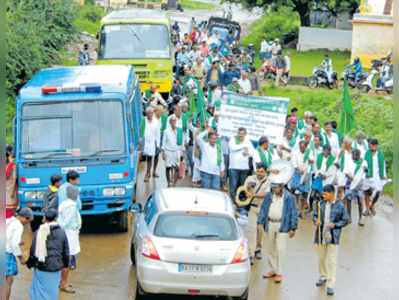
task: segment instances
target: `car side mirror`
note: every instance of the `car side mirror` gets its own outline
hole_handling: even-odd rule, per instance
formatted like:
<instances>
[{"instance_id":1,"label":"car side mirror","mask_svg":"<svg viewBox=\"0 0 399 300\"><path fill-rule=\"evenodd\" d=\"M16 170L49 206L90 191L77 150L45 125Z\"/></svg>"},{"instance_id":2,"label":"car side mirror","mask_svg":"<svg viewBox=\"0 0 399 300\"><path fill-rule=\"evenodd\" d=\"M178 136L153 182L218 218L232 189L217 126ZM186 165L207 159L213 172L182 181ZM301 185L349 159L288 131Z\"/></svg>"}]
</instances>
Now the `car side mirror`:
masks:
<instances>
[{"instance_id":1,"label":"car side mirror","mask_svg":"<svg viewBox=\"0 0 399 300\"><path fill-rule=\"evenodd\" d=\"M140 203L134 203L131 207L131 212L134 213L141 213L143 211L142 206L142 204Z\"/></svg>"}]
</instances>

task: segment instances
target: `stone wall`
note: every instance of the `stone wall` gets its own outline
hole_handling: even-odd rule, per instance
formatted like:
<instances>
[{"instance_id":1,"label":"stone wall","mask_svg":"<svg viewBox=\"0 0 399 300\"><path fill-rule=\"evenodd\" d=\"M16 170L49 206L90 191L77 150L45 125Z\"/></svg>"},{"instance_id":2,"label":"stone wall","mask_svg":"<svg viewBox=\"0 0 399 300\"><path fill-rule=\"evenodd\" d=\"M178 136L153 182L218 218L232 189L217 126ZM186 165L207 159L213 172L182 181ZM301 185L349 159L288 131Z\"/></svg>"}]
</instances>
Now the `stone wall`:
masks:
<instances>
[{"instance_id":1,"label":"stone wall","mask_svg":"<svg viewBox=\"0 0 399 300\"><path fill-rule=\"evenodd\" d=\"M352 31L326 28L300 27L299 34L299 38L297 48L301 51L305 51L315 49L343 50L350 50L352 45Z\"/></svg>"}]
</instances>

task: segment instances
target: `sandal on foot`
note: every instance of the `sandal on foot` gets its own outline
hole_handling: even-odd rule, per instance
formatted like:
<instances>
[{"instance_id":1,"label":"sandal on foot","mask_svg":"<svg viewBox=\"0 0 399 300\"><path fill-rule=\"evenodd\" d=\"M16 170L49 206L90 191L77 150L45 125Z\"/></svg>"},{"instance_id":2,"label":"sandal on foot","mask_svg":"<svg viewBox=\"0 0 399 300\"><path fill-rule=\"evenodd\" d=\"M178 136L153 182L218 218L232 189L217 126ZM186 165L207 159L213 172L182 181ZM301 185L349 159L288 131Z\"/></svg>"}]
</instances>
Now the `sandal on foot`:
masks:
<instances>
[{"instance_id":1,"label":"sandal on foot","mask_svg":"<svg viewBox=\"0 0 399 300\"><path fill-rule=\"evenodd\" d=\"M158 174L154 173L153 174L152 176L155 178L159 178L160 176Z\"/></svg>"},{"instance_id":2,"label":"sandal on foot","mask_svg":"<svg viewBox=\"0 0 399 300\"><path fill-rule=\"evenodd\" d=\"M272 278L277 275L275 274L277 273L271 272L268 273L263 275L263 278L269 279L267 278Z\"/></svg>"},{"instance_id":3,"label":"sandal on foot","mask_svg":"<svg viewBox=\"0 0 399 300\"><path fill-rule=\"evenodd\" d=\"M144 178L144 182L148 182L149 180L149 175L146 175Z\"/></svg>"},{"instance_id":4,"label":"sandal on foot","mask_svg":"<svg viewBox=\"0 0 399 300\"><path fill-rule=\"evenodd\" d=\"M76 292L72 287L71 285L66 285L68 286L60 287L60 290L66 293L73 294L77 293Z\"/></svg>"}]
</instances>

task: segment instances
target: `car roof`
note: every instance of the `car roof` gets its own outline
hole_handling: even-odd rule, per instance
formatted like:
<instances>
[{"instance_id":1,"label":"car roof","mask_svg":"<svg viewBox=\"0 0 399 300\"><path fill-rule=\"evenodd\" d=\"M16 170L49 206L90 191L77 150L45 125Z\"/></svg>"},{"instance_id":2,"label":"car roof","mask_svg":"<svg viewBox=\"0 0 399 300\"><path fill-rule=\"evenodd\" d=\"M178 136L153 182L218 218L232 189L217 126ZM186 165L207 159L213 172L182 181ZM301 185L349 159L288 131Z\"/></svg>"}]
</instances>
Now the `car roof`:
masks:
<instances>
[{"instance_id":1,"label":"car roof","mask_svg":"<svg viewBox=\"0 0 399 300\"><path fill-rule=\"evenodd\" d=\"M156 191L156 200L158 208L161 212L168 211L202 211L232 215L234 215L234 211L231 199L225 193L218 191L208 189L188 188L167 188Z\"/></svg>"},{"instance_id":2,"label":"car roof","mask_svg":"<svg viewBox=\"0 0 399 300\"><path fill-rule=\"evenodd\" d=\"M61 67L50 68L41 70L37 73L20 89L19 94L21 98L43 98L41 88L44 86L69 86L92 83L101 84L103 92L113 92L126 93L129 88L131 74L133 71L133 67L128 65L91 65L87 66Z\"/></svg>"},{"instance_id":3,"label":"car roof","mask_svg":"<svg viewBox=\"0 0 399 300\"><path fill-rule=\"evenodd\" d=\"M117 21L143 20L144 19L153 20L157 20L168 21L168 13L166 12L149 9L136 8L134 9L126 9L114 11L102 18L101 22L103 23Z\"/></svg>"}]
</instances>

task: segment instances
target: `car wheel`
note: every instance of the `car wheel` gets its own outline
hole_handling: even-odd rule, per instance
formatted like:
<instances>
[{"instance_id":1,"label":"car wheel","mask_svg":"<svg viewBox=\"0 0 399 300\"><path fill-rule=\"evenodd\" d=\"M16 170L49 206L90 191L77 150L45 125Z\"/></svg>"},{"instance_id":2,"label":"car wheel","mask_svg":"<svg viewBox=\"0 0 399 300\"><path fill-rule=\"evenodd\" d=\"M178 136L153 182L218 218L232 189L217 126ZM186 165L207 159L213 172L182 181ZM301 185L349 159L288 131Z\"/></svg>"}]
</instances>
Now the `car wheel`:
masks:
<instances>
[{"instance_id":1,"label":"car wheel","mask_svg":"<svg viewBox=\"0 0 399 300\"><path fill-rule=\"evenodd\" d=\"M243 295L239 297L232 297L233 300L247 300L248 298L248 293L249 295L248 290L248 288L247 288Z\"/></svg>"},{"instance_id":2,"label":"car wheel","mask_svg":"<svg viewBox=\"0 0 399 300\"><path fill-rule=\"evenodd\" d=\"M314 76L312 76L309 80L309 84L308 84L310 88L317 88L318 85L318 81L316 77Z\"/></svg>"},{"instance_id":3,"label":"car wheel","mask_svg":"<svg viewBox=\"0 0 399 300\"><path fill-rule=\"evenodd\" d=\"M141 287L138 281L136 281L136 286L135 299L137 300L141 300L145 298L146 294L142 288Z\"/></svg>"},{"instance_id":4,"label":"car wheel","mask_svg":"<svg viewBox=\"0 0 399 300\"><path fill-rule=\"evenodd\" d=\"M130 256L132 265L135 265L136 264L135 257L135 249L133 241L131 244L130 251Z\"/></svg>"}]
</instances>

